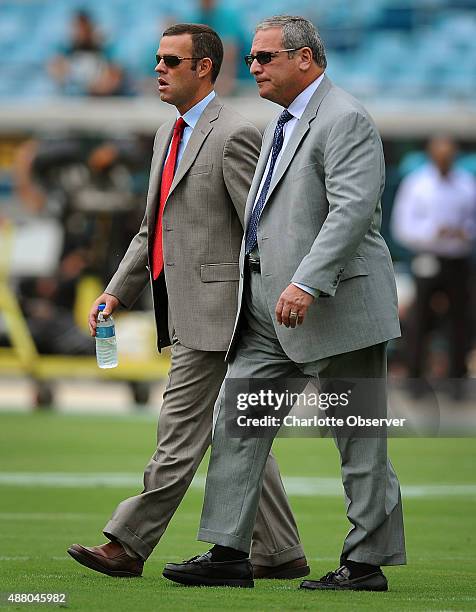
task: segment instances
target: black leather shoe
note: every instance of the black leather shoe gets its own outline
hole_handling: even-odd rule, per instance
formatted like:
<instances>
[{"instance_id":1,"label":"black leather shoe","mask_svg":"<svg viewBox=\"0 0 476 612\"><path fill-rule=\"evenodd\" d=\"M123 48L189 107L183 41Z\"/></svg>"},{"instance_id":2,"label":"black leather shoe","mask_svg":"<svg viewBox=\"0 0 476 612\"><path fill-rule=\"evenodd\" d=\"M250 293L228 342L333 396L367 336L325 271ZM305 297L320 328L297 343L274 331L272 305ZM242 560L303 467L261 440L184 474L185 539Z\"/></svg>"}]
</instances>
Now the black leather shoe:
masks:
<instances>
[{"instance_id":1,"label":"black leather shoe","mask_svg":"<svg viewBox=\"0 0 476 612\"><path fill-rule=\"evenodd\" d=\"M163 571L163 576L170 580L184 585L195 586L224 586L250 588L254 587L252 566L249 559L237 560L221 562L212 562L211 550L201 555L198 555L190 559L179 564L173 563L167 563Z\"/></svg>"},{"instance_id":2,"label":"black leather shoe","mask_svg":"<svg viewBox=\"0 0 476 612\"><path fill-rule=\"evenodd\" d=\"M350 578L350 570L344 565L336 570L327 574L317 581L309 580L303 581L300 586L301 589L318 590L350 590L373 591L388 591L388 581L380 569L372 573L353 579Z\"/></svg>"}]
</instances>

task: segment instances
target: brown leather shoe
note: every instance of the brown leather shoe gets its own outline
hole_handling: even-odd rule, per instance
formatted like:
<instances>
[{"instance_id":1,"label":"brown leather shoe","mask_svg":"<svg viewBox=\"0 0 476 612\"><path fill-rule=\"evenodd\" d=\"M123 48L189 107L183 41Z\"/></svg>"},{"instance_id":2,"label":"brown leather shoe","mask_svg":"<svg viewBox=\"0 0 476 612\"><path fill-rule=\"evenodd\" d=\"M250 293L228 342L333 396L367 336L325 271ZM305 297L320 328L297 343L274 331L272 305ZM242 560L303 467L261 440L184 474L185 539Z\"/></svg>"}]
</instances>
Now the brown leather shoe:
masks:
<instances>
[{"instance_id":1,"label":"brown leather shoe","mask_svg":"<svg viewBox=\"0 0 476 612\"><path fill-rule=\"evenodd\" d=\"M67 551L74 560L83 565L93 570L107 575L113 577L141 577L144 563L141 559L132 557L127 554L121 544L114 542L108 543L94 547L85 547L79 544L72 545Z\"/></svg>"},{"instance_id":2,"label":"brown leather shoe","mask_svg":"<svg viewBox=\"0 0 476 612\"><path fill-rule=\"evenodd\" d=\"M253 577L256 579L292 579L306 576L310 573L310 569L308 565L305 556L280 565L274 566L269 566L253 565Z\"/></svg>"}]
</instances>

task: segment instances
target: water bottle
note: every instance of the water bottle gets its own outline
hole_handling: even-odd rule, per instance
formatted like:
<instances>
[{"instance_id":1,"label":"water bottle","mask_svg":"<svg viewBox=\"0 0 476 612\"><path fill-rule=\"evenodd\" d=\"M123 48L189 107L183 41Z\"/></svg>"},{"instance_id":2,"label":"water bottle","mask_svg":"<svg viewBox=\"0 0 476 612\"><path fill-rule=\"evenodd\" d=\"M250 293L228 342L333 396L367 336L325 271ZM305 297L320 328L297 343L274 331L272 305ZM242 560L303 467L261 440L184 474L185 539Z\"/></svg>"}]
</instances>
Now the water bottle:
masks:
<instances>
[{"instance_id":1,"label":"water bottle","mask_svg":"<svg viewBox=\"0 0 476 612\"><path fill-rule=\"evenodd\" d=\"M118 363L117 346L115 332L115 327L113 319L111 315L106 319L103 315L103 311L106 305L101 303L98 308L97 326L96 331L96 352L98 367L104 369L117 367Z\"/></svg>"}]
</instances>

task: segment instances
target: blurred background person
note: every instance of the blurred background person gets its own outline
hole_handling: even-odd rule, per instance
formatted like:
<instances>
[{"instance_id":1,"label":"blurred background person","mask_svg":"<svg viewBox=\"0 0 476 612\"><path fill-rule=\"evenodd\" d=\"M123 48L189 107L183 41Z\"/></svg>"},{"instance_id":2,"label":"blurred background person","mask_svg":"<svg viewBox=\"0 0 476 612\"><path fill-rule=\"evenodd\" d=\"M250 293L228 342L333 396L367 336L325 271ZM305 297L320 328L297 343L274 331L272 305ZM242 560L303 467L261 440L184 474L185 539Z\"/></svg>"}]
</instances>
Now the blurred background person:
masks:
<instances>
[{"instance_id":1,"label":"blurred background person","mask_svg":"<svg viewBox=\"0 0 476 612\"><path fill-rule=\"evenodd\" d=\"M429 159L427 164L411 173L403 179L396 196L391 223L394 239L410 250L414 255L411 267L416 283L416 294L413 308L409 315L407 334L409 376L416 394L420 393L422 389L417 380L427 373L426 363L429 335L438 320L443 320L443 331L446 337L448 358L447 375L452 379L450 389L454 399L462 399L464 392L463 381L467 373L467 357L471 344L469 298L471 271L471 261L476 235L476 182L472 175L454 165L457 148L453 139L441 136L430 140L427 149Z\"/></svg>"},{"instance_id":2,"label":"blurred background person","mask_svg":"<svg viewBox=\"0 0 476 612\"><path fill-rule=\"evenodd\" d=\"M81 10L74 14L71 24L71 38L68 44L61 47L58 53L49 63L48 68L61 93L72 95L107 96L127 95L130 91L125 72L122 67L111 59L94 22L88 13Z\"/></svg>"},{"instance_id":3,"label":"blurred background person","mask_svg":"<svg viewBox=\"0 0 476 612\"><path fill-rule=\"evenodd\" d=\"M75 135L69 134L40 135L26 141L17 149L13 169L14 186L19 200L30 214L54 218L59 221L63 232L62 257L80 248L87 253L88 267L103 283L110 277L135 232L136 224L142 216L142 197L146 189L143 180L144 167L150 157L146 145L139 136L129 135L114 138L110 137Z\"/></svg>"},{"instance_id":4,"label":"blurred background person","mask_svg":"<svg viewBox=\"0 0 476 612\"><path fill-rule=\"evenodd\" d=\"M249 51L244 50L242 21L240 13L237 9L218 0L198 0L198 7L192 14L191 22L205 24L217 31L223 41L224 51L224 58L220 76L217 82L217 92L221 95L228 95L236 92L238 72L242 63L242 55Z\"/></svg>"},{"instance_id":5,"label":"blurred background person","mask_svg":"<svg viewBox=\"0 0 476 612\"><path fill-rule=\"evenodd\" d=\"M61 234L58 260L52 269L39 276L29 273L16 283L16 292L22 312L37 350L42 355L94 355L94 342L78 323L78 312L83 302L89 303L89 291L94 293L110 277L133 235L142 216L142 200L145 190L141 174L150 154L138 136L125 136L121 138L91 137L67 134L40 135L26 141L18 147L13 167L13 181L18 200L32 219L49 220ZM35 383L34 402L36 406L50 405L53 397L51 385L38 379ZM144 307L144 299L136 304L136 310ZM4 336L0 344L9 344Z\"/></svg>"}]
</instances>

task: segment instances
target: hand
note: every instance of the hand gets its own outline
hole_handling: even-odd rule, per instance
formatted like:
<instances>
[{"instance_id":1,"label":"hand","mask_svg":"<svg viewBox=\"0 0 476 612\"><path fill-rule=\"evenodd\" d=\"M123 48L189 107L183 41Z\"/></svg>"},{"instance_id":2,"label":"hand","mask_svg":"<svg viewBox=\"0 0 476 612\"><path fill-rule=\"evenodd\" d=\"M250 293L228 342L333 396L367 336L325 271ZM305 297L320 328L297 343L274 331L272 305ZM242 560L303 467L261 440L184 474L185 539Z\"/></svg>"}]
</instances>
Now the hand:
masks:
<instances>
[{"instance_id":1,"label":"hand","mask_svg":"<svg viewBox=\"0 0 476 612\"><path fill-rule=\"evenodd\" d=\"M287 327L295 328L298 325L302 325L308 308L315 298L312 295L292 284L290 284L282 293L276 306L275 313L278 324L283 324ZM290 312L297 313L298 317L290 317Z\"/></svg>"},{"instance_id":2,"label":"hand","mask_svg":"<svg viewBox=\"0 0 476 612\"><path fill-rule=\"evenodd\" d=\"M89 167L95 172L98 173L103 172L112 166L118 157L118 150L113 145L103 144L94 150L89 157L88 162Z\"/></svg>"},{"instance_id":3,"label":"hand","mask_svg":"<svg viewBox=\"0 0 476 612\"><path fill-rule=\"evenodd\" d=\"M99 305L103 303L106 305L103 311L104 318L106 318L110 315L116 310L120 303L118 299L114 296L106 293L103 293L94 301L90 310L88 318L88 323L91 336L95 337L96 333L98 310Z\"/></svg>"}]
</instances>

